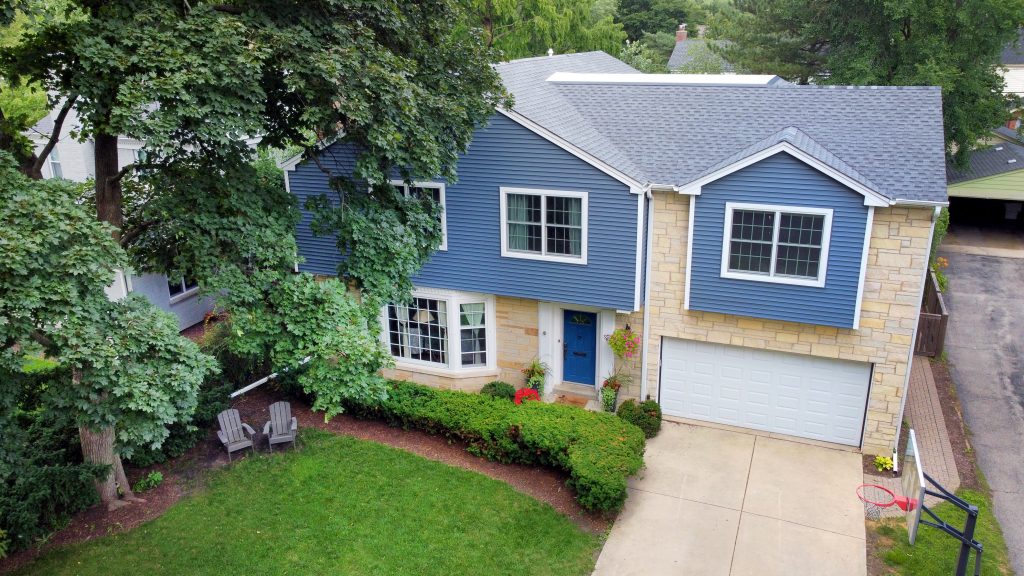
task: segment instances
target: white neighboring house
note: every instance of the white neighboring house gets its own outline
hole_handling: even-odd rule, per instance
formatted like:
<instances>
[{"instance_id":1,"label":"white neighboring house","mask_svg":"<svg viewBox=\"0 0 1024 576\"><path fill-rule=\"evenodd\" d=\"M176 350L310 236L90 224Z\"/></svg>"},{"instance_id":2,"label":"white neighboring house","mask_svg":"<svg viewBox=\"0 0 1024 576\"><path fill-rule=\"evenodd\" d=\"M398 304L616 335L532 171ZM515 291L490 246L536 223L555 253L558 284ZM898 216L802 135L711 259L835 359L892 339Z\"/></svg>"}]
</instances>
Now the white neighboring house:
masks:
<instances>
[{"instance_id":1,"label":"white neighboring house","mask_svg":"<svg viewBox=\"0 0 1024 576\"><path fill-rule=\"evenodd\" d=\"M1001 70L1006 83L1005 91L1019 96L1024 97L1024 28L1018 32L1018 38L1016 42L1009 45L1004 48L1001 59Z\"/></svg>"},{"instance_id":2,"label":"white neighboring house","mask_svg":"<svg viewBox=\"0 0 1024 576\"><path fill-rule=\"evenodd\" d=\"M178 319L180 329L185 329L203 321L205 315L213 309L213 299L199 297L197 284L186 281L176 283L159 274L138 274L119 274L106 292L111 299L117 299L130 292L141 293L156 306L175 315ZM70 135L81 126L73 109L68 115L62 127L59 139L42 168L43 178L62 178L78 182L82 182L94 177L94 144L91 140L79 141ZM54 120L59 110L54 109L29 130L28 136L34 142L36 153L39 153L49 139L55 128ZM126 137L118 137L118 164L120 168L138 161L144 142Z\"/></svg>"}]
</instances>

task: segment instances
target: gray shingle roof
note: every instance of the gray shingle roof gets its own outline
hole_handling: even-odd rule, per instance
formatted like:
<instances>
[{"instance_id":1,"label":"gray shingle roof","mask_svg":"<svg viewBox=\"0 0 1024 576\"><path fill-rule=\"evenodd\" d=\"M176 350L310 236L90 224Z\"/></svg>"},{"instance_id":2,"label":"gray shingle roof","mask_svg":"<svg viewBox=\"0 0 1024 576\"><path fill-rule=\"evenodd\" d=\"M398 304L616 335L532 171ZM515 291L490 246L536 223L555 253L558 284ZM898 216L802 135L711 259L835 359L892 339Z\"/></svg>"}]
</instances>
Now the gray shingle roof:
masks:
<instances>
[{"instance_id":1,"label":"gray shingle roof","mask_svg":"<svg viewBox=\"0 0 1024 576\"><path fill-rule=\"evenodd\" d=\"M701 59L706 59L717 64L720 64L724 73L730 73L734 71L732 64L727 61L708 47L706 38L691 38L686 40L677 41L669 58L668 63L668 69L673 70L690 64L696 60Z\"/></svg>"},{"instance_id":2,"label":"gray shingle roof","mask_svg":"<svg viewBox=\"0 0 1024 576\"><path fill-rule=\"evenodd\" d=\"M1024 147L1009 143L995 145L989 148L974 151L970 157L969 166L964 169L956 169L952 163L947 163L946 168L947 180L949 184L954 184L1016 171L1024 169Z\"/></svg>"},{"instance_id":3,"label":"gray shingle roof","mask_svg":"<svg viewBox=\"0 0 1024 576\"><path fill-rule=\"evenodd\" d=\"M947 198L940 90L934 87L829 87L776 84L769 86L691 86L685 85L573 83L557 84L544 80L555 71L622 73L628 66L600 52L516 61L497 67L516 100L515 110L638 181L667 185L679 185L691 181L710 168L790 127L797 128L805 137L868 182L874 190L893 200L945 202Z\"/></svg>"},{"instance_id":4,"label":"gray shingle roof","mask_svg":"<svg viewBox=\"0 0 1024 576\"><path fill-rule=\"evenodd\" d=\"M1002 52L1001 63L1011 65L1019 65L1024 64L1024 29L1018 30L1018 37L1016 41L1007 45Z\"/></svg>"},{"instance_id":5,"label":"gray shingle roof","mask_svg":"<svg viewBox=\"0 0 1024 576\"><path fill-rule=\"evenodd\" d=\"M1024 144L1024 137L1019 132L1004 125L999 127L994 130L1000 137L1017 143Z\"/></svg>"}]
</instances>

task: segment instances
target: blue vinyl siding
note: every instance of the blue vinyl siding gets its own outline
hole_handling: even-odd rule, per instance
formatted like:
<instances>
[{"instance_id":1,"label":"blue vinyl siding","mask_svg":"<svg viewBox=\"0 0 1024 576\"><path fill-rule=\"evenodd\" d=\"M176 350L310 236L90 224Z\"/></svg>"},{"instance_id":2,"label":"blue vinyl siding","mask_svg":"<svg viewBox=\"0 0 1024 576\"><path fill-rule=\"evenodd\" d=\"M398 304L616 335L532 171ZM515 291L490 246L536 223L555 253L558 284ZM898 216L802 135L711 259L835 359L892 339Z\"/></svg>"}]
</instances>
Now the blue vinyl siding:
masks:
<instances>
[{"instance_id":1,"label":"blue vinyl siding","mask_svg":"<svg viewBox=\"0 0 1024 576\"><path fill-rule=\"evenodd\" d=\"M863 205L863 196L785 153L779 153L705 186L696 200L690 293L690 309L778 320L848 328L853 326L868 207ZM726 202L756 203L833 209L831 239L824 287L809 287L721 277L725 208Z\"/></svg>"},{"instance_id":2,"label":"blue vinyl siding","mask_svg":"<svg viewBox=\"0 0 1024 576\"><path fill-rule=\"evenodd\" d=\"M638 198L624 185L504 116L496 113L487 127L478 130L467 153L461 156L457 166L458 182L446 187L447 251L438 251L413 279L417 286L468 291L625 310L634 309ZM500 257L500 186L588 192L589 205L588 264L581 265ZM310 215L304 211L296 232L300 255L305 259L299 270L330 275L337 273L338 251L332 238L315 237L309 229ZM326 177L315 164L306 160L289 173L289 185L302 207L307 198L329 192ZM336 143L320 154L321 162L342 174L350 171L356 157L350 146Z\"/></svg>"}]
</instances>

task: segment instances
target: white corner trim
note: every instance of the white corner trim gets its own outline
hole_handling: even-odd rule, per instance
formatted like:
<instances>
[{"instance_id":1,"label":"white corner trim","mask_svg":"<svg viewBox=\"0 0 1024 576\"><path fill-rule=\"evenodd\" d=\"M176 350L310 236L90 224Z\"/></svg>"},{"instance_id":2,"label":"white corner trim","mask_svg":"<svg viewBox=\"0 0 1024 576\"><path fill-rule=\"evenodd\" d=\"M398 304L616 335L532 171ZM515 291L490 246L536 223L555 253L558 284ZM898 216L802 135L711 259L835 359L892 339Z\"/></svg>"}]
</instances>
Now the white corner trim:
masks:
<instances>
[{"instance_id":1,"label":"white corner trim","mask_svg":"<svg viewBox=\"0 0 1024 576\"><path fill-rule=\"evenodd\" d=\"M594 167L618 181L630 187L631 193L638 193L644 187L643 183L629 176L540 125L515 111L498 107L497 111L531 131Z\"/></svg>"},{"instance_id":2,"label":"white corner trim","mask_svg":"<svg viewBox=\"0 0 1024 576\"><path fill-rule=\"evenodd\" d=\"M695 213L696 196L690 196L688 211L687 245L686 254L686 267L684 279L684 297L683 310L690 310L690 296L692 260Z\"/></svg>"},{"instance_id":3,"label":"white corner trim","mask_svg":"<svg viewBox=\"0 0 1024 576\"><path fill-rule=\"evenodd\" d=\"M648 231L646 245L645 271L643 317L641 359L641 369L640 400L646 399L648 392L648 373L649 365L648 360L650 317L649 307L650 302L652 257L651 253L653 242L653 211L654 207L653 198L649 198L646 217Z\"/></svg>"},{"instance_id":4,"label":"white corner trim","mask_svg":"<svg viewBox=\"0 0 1024 576\"><path fill-rule=\"evenodd\" d=\"M722 238L722 247L720 277L724 278L813 287L824 287L826 281L833 209L792 206L726 202ZM823 231L818 274L817 279L809 279L776 275L775 271L781 215L782 213L818 215L824 216ZM766 275L746 272L730 271L729 266L730 246L733 212L737 210L773 211L779 214L774 223L770 273Z\"/></svg>"},{"instance_id":5,"label":"white corner trim","mask_svg":"<svg viewBox=\"0 0 1024 576\"><path fill-rule=\"evenodd\" d=\"M867 265L872 234L873 222L875 207L868 207L865 232L862 250L858 289L856 299L853 324L852 329L855 330L859 329L859 325L866 277Z\"/></svg>"},{"instance_id":6,"label":"white corner trim","mask_svg":"<svg viewBox=\"0 0 1024 576\"><path fill-rule=\"evenodd\" d=\"M588 249L588 223L589 217L588 192L542 189L507 187L499 187L500 205L500 232L501 258L514 258L581 265L587 265ZM577 257L561 255L550 255L546 253L546 202L542 199L548 196L581 198L582 221L581 240L581 256ZM508 248L507 203L508 194L519 194L541 196L542 253L519 252Z\"/></svg>"},{"instance_id":7,"label":"white corner trim","mask_svg":"<svg viewBox=\"0 0 1024 576\"><path fill-rule=\"evenodd\" d=\"M898 443L902 429L903 417L909 389L909 384L919 326L919 322L915 322L909 347L908 355L908 359L900 406L899 417L897 420L896 438ZM916 301L919 305L923 299L923 295L925 288L925 284L928 280L929 268L928 256L926 254L925 258L924 269L922 273L922 280ZM928 238L927 246L931 246L934 236L935 224L941 212L941 206L935 206Z\"/></svg>"},{"instance_id":8,"label":"white corner trim","mask_svg":"<svg viewBox=\"0 0 1024 576\"><path fill-rule=\"evenodd\" d=\"M447 251L448 247L447 242L448 238L447 221L446 186L445 182L433 181L415 181L410 184L415 187L439 189L440 194L440 202L442 209L441 216L442 238L438 251ZM402 189L407 198L409 195L409 190L406 182L400 179L392 179L389 183Z\"/></svg>"},{"instance_id":9,"label":"white corner trim","mask_svg":"<svg viewBox=\"0 0 1024 576\"><path fill-rule=\"evenodd\" d=\"M643 240L646 227L645 225L644 210L645 194L638 194L636 225L637 225L636 251L635 274L634 304L633 309L635 311L640 310L641 305L642 283L642 270L644 255L644 245Z\"/></svg>"},{"instance_id":10,"label":"white corner trim","mask_svg":"<svg viewBox=\"0 0 1024 576\"><path fill-rule=\"evenodd\" d=\"M734 163L689 183L679 187L679 192L685 194L698 194L703 186L751 165L782 152L787 153L836 181L864 196L864 205L886 207L892 204L887 198L875 190L867 187L806 153L787 142L782 142L744 158Z\"/></svg>"},{"instance_id":11,"label":"white corner trim","mask_svg":"<svg viewBox=\"0 0 1024 576\"><path fill-rule=\"evenodd\" d=\"M293 156L282 161L277 164L278 168L286 172L294 171L296 166L301 163L304 158L305 151L303 151L298 153Z\"/></svg>"}]
</instances>

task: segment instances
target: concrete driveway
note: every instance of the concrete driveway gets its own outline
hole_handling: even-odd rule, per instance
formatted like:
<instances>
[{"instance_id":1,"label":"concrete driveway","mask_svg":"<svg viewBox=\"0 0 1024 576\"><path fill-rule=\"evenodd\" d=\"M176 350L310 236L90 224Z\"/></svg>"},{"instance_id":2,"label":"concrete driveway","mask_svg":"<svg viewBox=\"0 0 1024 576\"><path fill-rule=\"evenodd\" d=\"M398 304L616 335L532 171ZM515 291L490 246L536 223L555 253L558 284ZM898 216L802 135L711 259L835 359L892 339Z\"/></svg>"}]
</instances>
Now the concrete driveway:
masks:
<instances>
[{"instance_id":1,"label":"concrete driveway","mask_svg":"<svg viewBox=\"0 0 1024 576\"><path fill-rule=\"evenodd\" d=\"M944 242L941 252L951 261L947 273L951 283L945 296L950 315L946 343L951 368L979 464L993 490L995 514L1003 529L1015 573L1024 574L1024 459L1021 452L1024 441L1024 302L1020 295L1024 284L1024 249L1008 249L999 243L999 257L991 256L993 248L985 236L971 242L954 236L956 250L949 250Z\"/></svg>"},{"instance_id":2,"label":"concrete driveway","mask_svg":"<svg viewBox=\"0 0 1024 576\"><path fill-rule=\"evenodd\" d=\"M739 432L666 422L658 436L649 442L645 458L646 467L631 483L628 499L597 562L595 575L728 575L791 576L801 574L824 576L862 576L866 573L865 532L862 506L854 492L862 481L861 456L856 453Z\"/></svg>"}]
</instances>

